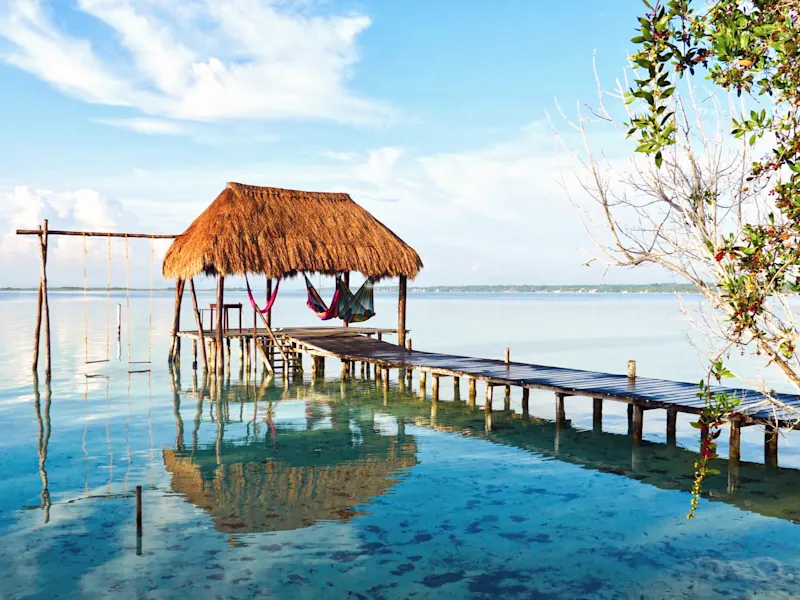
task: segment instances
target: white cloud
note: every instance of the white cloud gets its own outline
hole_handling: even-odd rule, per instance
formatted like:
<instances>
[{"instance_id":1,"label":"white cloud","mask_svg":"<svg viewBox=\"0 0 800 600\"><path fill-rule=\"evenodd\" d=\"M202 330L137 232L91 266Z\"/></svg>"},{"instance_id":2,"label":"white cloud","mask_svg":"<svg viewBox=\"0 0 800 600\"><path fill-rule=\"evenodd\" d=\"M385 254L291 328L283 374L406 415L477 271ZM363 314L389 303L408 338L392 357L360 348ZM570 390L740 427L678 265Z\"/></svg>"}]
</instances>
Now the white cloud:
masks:
<instances>
[{"instance_id":1,"label":"white cloud","mask_svg":"<svg viewBox=\"0 0 800 600\"><path fill-rule=\"evenodd\" d=\"M138 133L156 135L173 135L182 133L185 129L178 124L172 121L150 118L131 118L129 119L94 119L95 122L111 126L129 129Z\"/></svg>"},{"instance_id":2,"label":"white cloud","mask_svg":"<svg viewBox=\"0 0 800 600\"><path fill-rule=\"evenodd\" d=\"M395 110L379 102L357 96L346 88L358 58L355 39L372 23L367 16L355 14L344 16L310 15L305 11L281 1L229 0L225 2L134 0L79 0L76 8L104 25L111 36L88 39L76 37L56 26L53 18L38 0L10 0L8 8L0 13L0 36L9 43L3 60L29 72L71 96L91 103L132 108L151 117L206 122L230 119L314 118L361 124L385 123L397 117ZM153 121L133 120L126 126L147 133L165 133L153 130Z\"/></svg>"}]
</instances>

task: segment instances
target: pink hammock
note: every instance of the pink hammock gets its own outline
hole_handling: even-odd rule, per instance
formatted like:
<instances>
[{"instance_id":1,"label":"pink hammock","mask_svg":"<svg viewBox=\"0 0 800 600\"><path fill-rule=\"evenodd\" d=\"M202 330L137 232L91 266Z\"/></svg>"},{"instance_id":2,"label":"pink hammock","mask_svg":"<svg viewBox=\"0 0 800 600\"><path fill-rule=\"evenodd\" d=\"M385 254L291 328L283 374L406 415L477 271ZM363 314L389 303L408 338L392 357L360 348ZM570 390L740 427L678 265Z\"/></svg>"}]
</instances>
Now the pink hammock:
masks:
<instances>
[{"instance_id":1,"label":"pink hammock","mask_svg":"<svg viewBox=\"0 0 800 600\"><path fill-rule=\"evenodd\" d=\"M270 311L277 297L278 292L281 279L277 279L276 286L264 309L260 309L257 304L252 293L247 277L245 274L246 285L250 303L254 309L262 314L265 314Z\"/></svg>"}]
</instances>

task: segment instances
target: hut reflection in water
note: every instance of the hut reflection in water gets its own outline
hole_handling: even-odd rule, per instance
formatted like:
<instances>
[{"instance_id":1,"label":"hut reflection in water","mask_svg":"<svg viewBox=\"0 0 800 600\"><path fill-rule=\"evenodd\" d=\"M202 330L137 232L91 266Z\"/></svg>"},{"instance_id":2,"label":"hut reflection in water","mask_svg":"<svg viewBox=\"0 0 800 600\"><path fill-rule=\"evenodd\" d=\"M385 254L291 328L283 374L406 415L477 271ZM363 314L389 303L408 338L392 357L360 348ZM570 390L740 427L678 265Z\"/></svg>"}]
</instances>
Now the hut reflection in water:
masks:
<instances>
[{"instance_id":1,"label":"hut reflection in water","mask_svg":"<svg viewBox=\"0 0 800 600\"><path fill-rule=\"evenodd\" d=\"M355 409L334 401L329 397L310 393L304 400L304 419L273 422L276 403L265 400L259 413L257 394L254 407L244 407L241 401L242 414L259 414L247 425L245 436L227 438L224 433L225 424L231 419L230 399L248 397L252 404L254 395L241 385L221 391L215 423L219 434L214 443L197 445L192 449L167 449L162 453L166 468L172 475L172 488L211 515L216 530L228 533L274 532L308 527L320 521L348 520L359 514L372 498L385 494L405 471L416 464L416 444L413 436L405 434L402 419L389 429L375 424L375 411Z\"/></svg>"}]
</instances>

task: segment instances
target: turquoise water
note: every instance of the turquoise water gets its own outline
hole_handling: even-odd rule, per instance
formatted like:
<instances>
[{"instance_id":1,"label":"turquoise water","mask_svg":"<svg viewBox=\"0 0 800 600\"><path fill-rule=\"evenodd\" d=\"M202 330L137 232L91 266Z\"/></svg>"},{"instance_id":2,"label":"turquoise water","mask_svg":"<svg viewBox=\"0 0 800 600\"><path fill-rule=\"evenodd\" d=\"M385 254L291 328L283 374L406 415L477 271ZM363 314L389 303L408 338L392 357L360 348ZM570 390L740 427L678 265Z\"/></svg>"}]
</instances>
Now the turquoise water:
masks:
<instances>
[{"instance_id":1,"label":"turquoise water","mask_svg":"<svg viewBox=\"0 0 800 600\"><path fill-rule=\"evenodd\" d=\"M29 363L34 309L32 294L0 294L7 325L0 347L0 416L6 432L0 439L0 598L94 597L105 594L126 598L222 597L329 598L711 598L795 598L800 570L800 473L791 468L766 470L759 464L743 464L734 490L724 460L695 521L686 522L695 430L680 420L677 449L666 446L662 411L646 413L644 446L632 451L624 407L606 402L602 432L592 431L590 400L568 399L569 428L556 430L552 394L532 392L529 416L521 414L519 393L513 390L510 411L496 410L487 422L479 389L477 408L454 396L449 380L442 380L442 400L435 404L393 381L388 394L372 381L271 380L239 373L237 351L230 379L219 382L192 376L190 350L185 343L182 370L171 375L166 360L173 301L168 293L154 296L150 339L150 299L143 293L132 298L130 333L125 312L118 362L112 310L107 363L82 364L106 357L107 299L101 294L90 297L88 351L84 345L83 295L52 294L54 378L50 387L32 384ZM696 380L703 365L685 338L685 325L672 296L466 295L411 295L408 320L416 348L500 357L508 345L514 359L622 372L628 359L636 359L642 375ZM276 324L311 325L301 295L286 293L275 306ZM742 459L760 464L763 447L759 431L745 430ZM136 543L133 490L143 485L144 536ZM781 466L800 467L794 435L781 442ZM377 326L391 326L395 314L391 296L379 296ZM152 363L127 365L129 339L133 362L152 358ZM327 374L338 374L338 365L329 360ZM771 373L746 372L748 378Z\"/></svg>"}]
</instances>

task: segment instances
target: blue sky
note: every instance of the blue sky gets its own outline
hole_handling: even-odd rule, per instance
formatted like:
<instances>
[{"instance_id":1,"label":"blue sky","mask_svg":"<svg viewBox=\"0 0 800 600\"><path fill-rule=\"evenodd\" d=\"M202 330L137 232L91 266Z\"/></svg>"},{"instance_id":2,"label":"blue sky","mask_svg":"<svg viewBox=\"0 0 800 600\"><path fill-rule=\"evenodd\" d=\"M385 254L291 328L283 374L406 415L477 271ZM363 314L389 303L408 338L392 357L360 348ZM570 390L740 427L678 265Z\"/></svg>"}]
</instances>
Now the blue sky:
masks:
<instances>
[{"instance_id":1,"label":"blue sky","mask_svg":"<svg viewBox=\"0 0 800 600\"><path fill-rule=\"evenodd\" d=\"M4 285L31 285L36 281L20 264L35 266L34 248L8 233L50 217L51 226L175 233L183 230L230 180L264 185L347 192L419 250L426 265L419 284L500 283L589 283L602 281L604 269L583 267L589 245L578 220L555 181L560 161L546 113L555 113L555 97L566 108L596 97L591 58L596 51L598 72L611 85L622 73L641 2L633 0L606 3L578 2L443 0L436 1L233 0L223 3L182 0L75 0L48 3L31 0L10 0L0 11L0 89L4 90L0 124L5 143L0 148L0 215L4 224L0 276ZM54 283L77 283L82 279L82 242L60 239L56 247ZM605 274L605 281L651 281L653 273L631 271ZM106 250L98 244L89 247L90 268L101 274ZM612 153L628 153L630 144L620 135L604 142ZM132 250L140 266L150 251L143 247Z\"/></svg>"}]
</instances>

